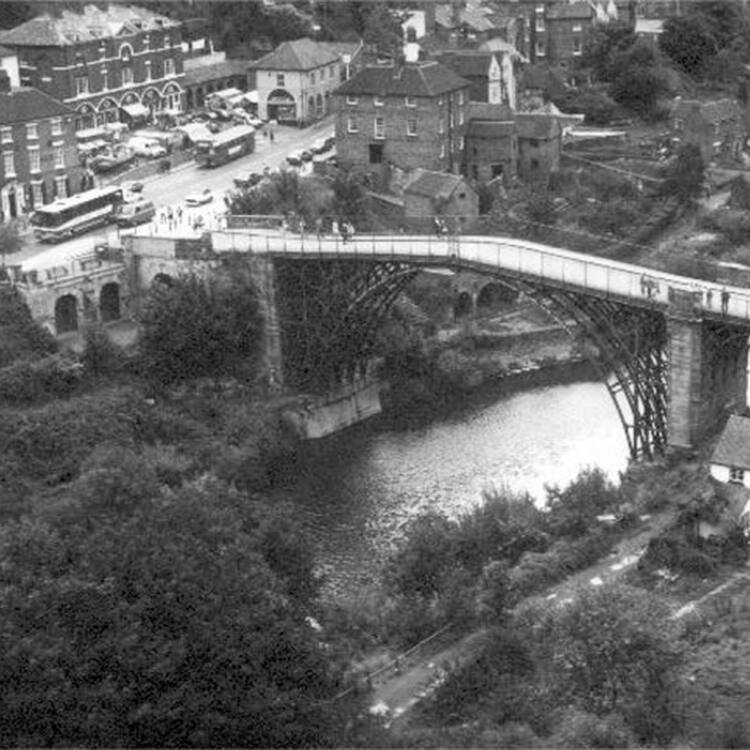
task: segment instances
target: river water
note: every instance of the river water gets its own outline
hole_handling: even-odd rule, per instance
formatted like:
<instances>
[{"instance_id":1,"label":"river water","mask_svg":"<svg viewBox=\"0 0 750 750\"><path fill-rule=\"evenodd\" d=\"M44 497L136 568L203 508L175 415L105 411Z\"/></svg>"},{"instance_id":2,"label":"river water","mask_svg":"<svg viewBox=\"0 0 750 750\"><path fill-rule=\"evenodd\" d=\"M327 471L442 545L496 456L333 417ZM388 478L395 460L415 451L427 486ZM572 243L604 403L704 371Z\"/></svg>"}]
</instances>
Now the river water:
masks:
<instances>
[{"instance_id":1,"label":"river water","mask_svg":"<svg viewBox=\"0 0 750 750\"><path fill-rule=\"evenodd\" d=\"M575 382L562 385L542 386L527 390L483 392L444 419L416 429L394 429L378 419L309 445L289 474L290 480L280 494L293 501L314 541L319 569L326 577L325 593L337 596L354 594L375 581L381 566L402 536L405 523L429 508L453 516L477 504L484 488L503 487L528 492L543 504L546 484L567 484L584 466L600 466L614 481L627 464L627 444L616 411L602 382Z\"/></svg>"}]
</instances>

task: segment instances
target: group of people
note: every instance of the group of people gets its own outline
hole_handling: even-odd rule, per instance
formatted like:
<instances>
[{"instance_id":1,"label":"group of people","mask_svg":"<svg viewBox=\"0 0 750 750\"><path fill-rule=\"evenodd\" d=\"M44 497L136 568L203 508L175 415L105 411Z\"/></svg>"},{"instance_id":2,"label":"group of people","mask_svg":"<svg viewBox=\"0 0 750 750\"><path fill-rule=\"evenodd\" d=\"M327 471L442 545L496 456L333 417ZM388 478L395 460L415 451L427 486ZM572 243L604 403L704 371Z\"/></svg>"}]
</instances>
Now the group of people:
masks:
<instances>
[{"instance_id":1,"label":"group of people","mask_svg":"<svg viewBox=\"0 0 750 750\"><path fill-rule=\"evenodd\" d=\"M435 232L438 237L444 236L448 234L449 230L448 226L444 218L439 216L435 216L433 220Z\"/></svg>"},{"instance_id":2,"label":"group of people","mask_svg":"<svg viewBox=\"0 0 750 750\"><path fill-rule=\"evenodd\" d=\"M355 235L355 230L351 221L347 220L340 221L333 219L330 224L332 234L341 236L343 242L348 242ZM304 237L308 231L308 227L304 217L293 215L283 219L281 226L283 231L292 231L298 233ZM315 235L318 239L322 238L326 233L326 223L323 217L316 217L314 224Z\"/></svg>"}]
</instances>

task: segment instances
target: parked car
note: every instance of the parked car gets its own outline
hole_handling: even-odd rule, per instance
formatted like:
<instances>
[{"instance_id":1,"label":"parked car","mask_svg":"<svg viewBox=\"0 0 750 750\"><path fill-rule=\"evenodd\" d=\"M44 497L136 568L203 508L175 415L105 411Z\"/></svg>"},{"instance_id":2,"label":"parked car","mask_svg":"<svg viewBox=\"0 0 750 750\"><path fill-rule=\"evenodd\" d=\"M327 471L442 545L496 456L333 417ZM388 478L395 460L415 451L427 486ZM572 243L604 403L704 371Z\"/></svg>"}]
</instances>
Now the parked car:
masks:
<instances>
[{"instance_id":1,"label":"parked car","mask_svg":"<svg viewBox=\"0 0 750 750\"><path fill-rule=\"evenodd\" d=\"M302 150L295 150L287 155L286 160L290 165L295 166L299 166L302 164L303 160L302 156L303 152Z\"/></svg>"},{"instance_id":2,"label":"parked car","mask_svg":"<svg viewBox=\"0 0 750 750\"><path fill-rule=\"evenodd\" d=\"M313 153L309 150L302 150L300 154L300 159L301 157L302 162L306 162L311 161L313 157Z\"/></svg>"},{"instance_id":3,"label":"parked car","mask_svg":"<svg viewBox=\"0 0 750 750\"><path fill-rule=\"evenodd\" d=\"M128 144L135 155L151 158L159 158L167 155L167 149L156 141L135 137L130 139Z\"/></svg>"},{"instance_id":4,"label":"parked car","mask_svg":"<svg viewBox=\"0 0 750 750\"><path fill-rule=\"evenodd\" d=\"M151 221L155 217L156 211L154 204L150 201L144 200L137 201L123 204L115 215L115 220L118 226L123 227L134 226Z\"/></svg>"},{"instance_id":5,"label":"parked car","mask_svg":"<svg viewBox=\"0 0 750 750\"><path fill-rule=\"evenodd\" d=\"M264 125L264 121L256 115L248 115L248 123L256 128L262 127Z\"/></svg>"},{"instance_id":6,"label":"parked car","mask_svg":"<svg viewBox=\"0 0 750 750\"><path fill-rule=\"evenodd\" d=\"M191 206L197 206L207 204L213 200L213 193L208 187L202 191L193 193L188 195L185 200L186 205Z\"/></svg>"},{"instance_id":7,"label":"parked car","mask_svg":"<svg viewBox=\"0 0 750 750\"><path fill-rule=\"evenodd\" d=\"M234 184L239 189L246 189L251 188L260 183L264 179L264 175L259 173L254 172L249 174L247 178L234 178Z\"/></svg>"},{"instance_id":8,"label":"parked car","mask_svg":"<svg viewBox=\"0 0 750 750\"><path fill-rule=\"evenodd\" d=\"M134 181L123 184L124 189L129 192L133 193L137 193L139 194L143 191L144 187L143 183L138 181Z\"/></svg>"}]
</instances>

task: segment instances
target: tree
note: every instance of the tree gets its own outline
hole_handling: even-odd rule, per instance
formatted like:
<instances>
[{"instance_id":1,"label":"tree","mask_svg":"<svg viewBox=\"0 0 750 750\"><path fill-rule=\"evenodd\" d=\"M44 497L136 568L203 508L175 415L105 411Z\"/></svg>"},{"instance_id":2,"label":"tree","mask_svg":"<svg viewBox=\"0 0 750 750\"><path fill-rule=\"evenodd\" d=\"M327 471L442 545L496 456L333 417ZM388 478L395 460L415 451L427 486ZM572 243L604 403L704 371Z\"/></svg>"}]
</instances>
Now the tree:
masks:
<instances>
[{"instance_id":1,"label":"tree","mask_svg":"<svg viewBox=\"0 0 750 750\"><path fill-rule=\"evenodd\" d=\"M399 54L403 46L403 33L398 22L385 4L376 2L372 7L362 34L363 41L374 48L379 55L391 57Z\"/></svg>"},{"instance_id":2,"label":"tree","mask_svg":"<svg viewBox=\"0 0 750 750\"><path fill-rule=\"evenodd\" d=\"M708 19L699 11L683 17L673 17L666 20L663 32L659 38L659 47L677 66L690 75L696 75L701 73L707 63L718 50L718 44L714 29Z\"/></svg>"},{"instance_id":3,"label":"tree","mask_svg":"<svg viewBox=\"0 0 750 750\"><path fill-rule=\"evenodd\" d=\"M616 54L631 47L636 40L635 31L627 24L619 22L602 25L597 25L584 42L583 54L579 60L579 65L584 68L590 68L595 78L605 81L610 81L616 69L613 65L613 59Z\"/></svg>"},{"instance_id":4,"label":"tree","mask_svg":"<svg viewBox=\"0 0 750 750\"><path fill-rule=\"evenodd\" d=\"M705 173L705 167L700 150L696 145L687 143L681 146L676 157L668 167L666 177L662 187L662 192L666 195L677 197L681 203L690 203L700 195L703 189Z\"/></svg>"},{"instance_id":5,"label":"tree","mask_svg":"<svg viewBox=\"0 0 750 750\"><path fill-rule=\"evenodd\" d=\"M659 66L656 52L652 46L640 39L625 50L614 55L613 62L612 84L610 88L610 94L615 101L642 115L647 116L654 113L659 95L666 90L663 73Z\"/></svg>"},{"instance_id":6,"label":"tree","mask_svg":"<svg viewBox=\"0 0 750 750\"><path fill-rule=\"evenodd\" d=\"M571 604L550 611L537 637L538 663L549 665L549 672L542 677L549 684L555 685L559 703L571 705L596 715L621 714L642 741L662 743L669 738L674 727L674 713L669 701L681 655L677 647L677 634L665 603L650 594L624 585L611 585L604 588L589 587L579 590Z\"/></svg>"},{"instance_id":7,"label":"tree","mask_svg":"<svg viewBox=\"0 0 750 750\"><path fill-rule=\"evenodd\" d=\"M333 194L333 211L338 217L349 220L356 226L360 226L365 218L365 191L360 179L350 173L338 172L332 184Z\"/></svg>"},{"instance_id":8,"label":"tree","mask_svg":"<svg viewBox=\"0 0 750 750\"><path fill-rule=\"evenodd\" d=\"M141 319L140 347L146 372L158 382L165 384L171 381L246 369L257 356L262 324L254 285L246 268L235 268L231 273L205 281L195 276L189 276L176 280L172 285L154 284L147 297Z\"/></svg>"},{"instance_id":9,"label":"tree","mask_svg":"<svg viewBox=\"0 0 750 750\"><path fill-rule=\"evenodd\" d=\"M10 221L0 224L0 258L3 270L5 266L7 257L20 251L24 245L24 241L19 232L18 226L16 222Z\"/></svg>"}]
</instances>

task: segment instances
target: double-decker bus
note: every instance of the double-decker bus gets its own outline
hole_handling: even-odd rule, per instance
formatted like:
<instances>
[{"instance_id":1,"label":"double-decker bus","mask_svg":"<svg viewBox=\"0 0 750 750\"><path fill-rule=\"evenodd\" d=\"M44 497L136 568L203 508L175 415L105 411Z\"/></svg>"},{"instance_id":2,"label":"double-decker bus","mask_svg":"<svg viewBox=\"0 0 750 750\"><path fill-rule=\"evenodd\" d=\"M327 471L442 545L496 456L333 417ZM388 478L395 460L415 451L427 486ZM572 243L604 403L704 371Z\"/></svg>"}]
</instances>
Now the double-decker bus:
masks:
<instances>
[{"instance_id":1,"label":"double-decker bus","mask_svg":"<svg viewBox=\"0 0 750 750\"><path fill-rule=\"evenodd\" d=\"M89 190L37 208L30 218L36 238L45 241L59 241L103 224L113 221L116 211L123 202L123 192L120 186L110 186Z\"/></svg>"},{"instance_id":2,"label":"double-decker bus","mask_svg":"<svg viewBox=\"0 0 750 750\"><path fill-rule=\"evenodd\" d=\"M248 125L238 125L215 134L209 138L202 138L196 141L196 161L203 166L217 166L228 161L253 152L255 141L255 129Z\"/></svg>"}]
</instances>

